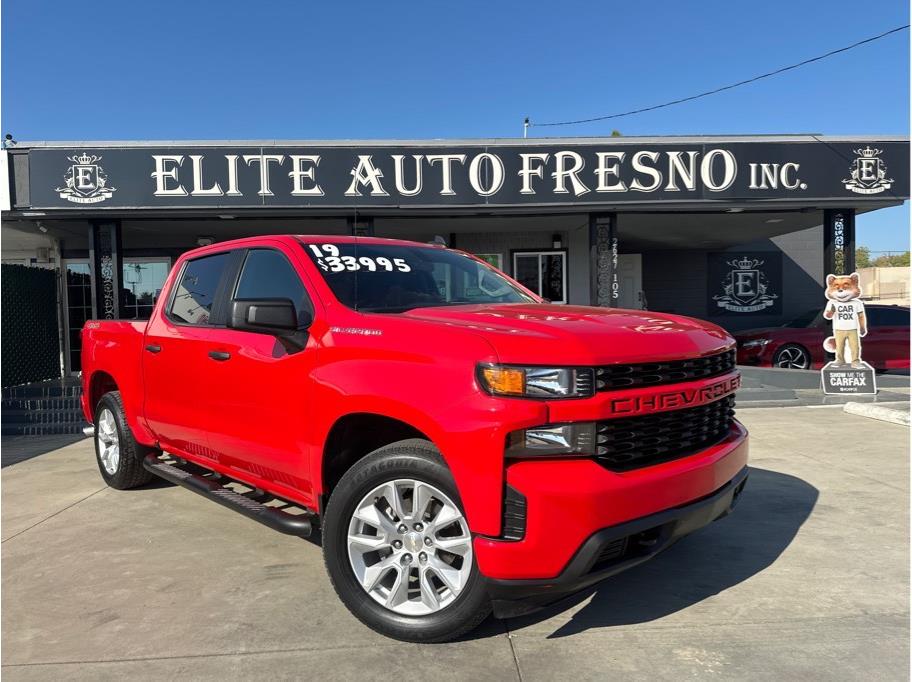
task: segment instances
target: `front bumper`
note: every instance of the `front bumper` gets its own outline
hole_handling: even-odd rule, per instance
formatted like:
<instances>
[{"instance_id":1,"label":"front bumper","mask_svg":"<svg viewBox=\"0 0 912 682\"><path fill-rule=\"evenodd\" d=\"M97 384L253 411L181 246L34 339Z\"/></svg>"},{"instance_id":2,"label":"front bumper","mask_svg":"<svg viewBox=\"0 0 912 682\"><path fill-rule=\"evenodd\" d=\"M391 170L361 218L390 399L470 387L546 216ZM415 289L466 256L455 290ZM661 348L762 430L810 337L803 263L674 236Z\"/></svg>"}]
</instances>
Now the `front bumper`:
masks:
<instances>
[{"instance_id":1,"label":"front bumper","mask_svg":"<svg viewBox=\"0 0 912 682\"><path fill-rule=\"evenodd\" d=\"M736 360L737 365L760 366L768 366L772 364L771 360L775 349L775 344L769 343L759 346L753 346L746 348L739 342L737 349Z\"/></svg>"},{"instance_id":2,"label":"front bumper","mask_svg":"<svg viewBox=\"0 0 912 682\"><path fill-rule=\"evenodd\" d=\"M551 579L507 579L487 578L488 589L497 617L510 617L530 612L584 589L618 573L650 559L686 535L728 514L734 507L747 481L748 469L745 465L732 479L710 494L695 501L600 530L589 536L559 575Z\"/></svg>"}]
</instances>

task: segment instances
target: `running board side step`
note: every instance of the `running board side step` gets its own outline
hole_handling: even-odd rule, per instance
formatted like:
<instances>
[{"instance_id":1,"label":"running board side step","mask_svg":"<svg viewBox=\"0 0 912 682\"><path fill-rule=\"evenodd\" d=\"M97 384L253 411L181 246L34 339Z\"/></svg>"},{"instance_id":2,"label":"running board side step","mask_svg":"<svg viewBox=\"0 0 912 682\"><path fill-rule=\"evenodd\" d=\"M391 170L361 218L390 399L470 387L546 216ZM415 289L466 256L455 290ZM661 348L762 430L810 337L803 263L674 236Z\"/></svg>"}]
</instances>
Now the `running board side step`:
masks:
<instances>
[{"instance_id":1,"label":"running board side step","mask_svg":"<svg viewBox=\"0 0 912 682\"><path fill-rule=\"evenodd\" d=\"M150 472L170 482L181 486L242 514L283 534L306 538L312 534L311 516L307 514L295 515L263 504L219 484L215 481L200 475L191 473L159 459L158 453L147 454L143 461L143 467Z\"/></svg>"}]
</instances>

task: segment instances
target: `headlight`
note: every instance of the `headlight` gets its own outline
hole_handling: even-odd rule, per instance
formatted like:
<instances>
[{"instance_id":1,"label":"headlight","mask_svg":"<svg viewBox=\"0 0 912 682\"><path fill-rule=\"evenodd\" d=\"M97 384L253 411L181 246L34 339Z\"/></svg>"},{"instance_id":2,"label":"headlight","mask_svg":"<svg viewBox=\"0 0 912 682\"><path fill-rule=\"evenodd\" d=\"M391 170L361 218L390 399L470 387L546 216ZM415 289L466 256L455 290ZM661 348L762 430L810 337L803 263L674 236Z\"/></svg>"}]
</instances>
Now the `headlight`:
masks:
<instances>
[{"instance_id":1,"label":"headlight","mask_svg":"<svg viewBox=\"0 0 912 682\"><path fill-rule=\"evenodd\" d=\"M592 422L577 423L543 426L516 431L509 434L505 453L507 457L541 457L567 455L592 456L596 451L596 424Z\"/></svg>"},{"instance_id":2,"label":"headlight","mask_svg":"<svg viewBox=\"0 0 912 682\"><path fill-rule=\"evenodd\" d=\"M594 379L594 370L590 368L556 368L491 365L482 365L478 369L479 382L486 391L494 395L503 396L552 399L587 397L593 395Z\"/></svg>"},{"instance_id":3,"label":"headlight","mask_svg":"<svg viewBox=\"0 0 912 682\"><path fill-rule=\"evenodd\" d=\"M746 349L751 348L761 348L770 343L769 339L761 338L747 341L742 344L742 348Z\"/></svg>"}]
</instances>

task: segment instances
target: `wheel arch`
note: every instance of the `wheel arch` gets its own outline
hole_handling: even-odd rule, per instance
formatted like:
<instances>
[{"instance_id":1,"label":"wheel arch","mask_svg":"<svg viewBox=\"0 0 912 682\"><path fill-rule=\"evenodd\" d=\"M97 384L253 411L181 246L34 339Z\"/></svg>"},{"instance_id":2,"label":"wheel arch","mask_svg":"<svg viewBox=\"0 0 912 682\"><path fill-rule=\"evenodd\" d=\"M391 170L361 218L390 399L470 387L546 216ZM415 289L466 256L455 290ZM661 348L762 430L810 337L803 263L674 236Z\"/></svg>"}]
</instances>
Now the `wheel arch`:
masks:
<instances>
[{"instance_id":1,"label":"wheel arch","mask_svg":"<svg viewBox=\"0 0 912 682\"><path fill-rule=\"evenodd\" d=\"M315 479L321 484L320 509L321 514L330 495L342 476L358 461L375 450L386 445L406 439L416 438L427 441L439 448L432 438L423 430L405 420L374 412L353 412L341 416L333 423L328 432L318 462L318 470Z\"/></svg>"},{"instance_id":2,"label":"wheel arch","mask_svg":"<svg viewBox=\"0 0 912 682\"><path fill-rule=\"evenodd\" d=\"M106 393L119 390L119 386L112 375L102 370L96 370L92 375L88 384L89 389L88 404L91 412L93 415L101 399Z\"/></svg>"},{"instance_id":3,"label":"wheel arch","mask_svg":"<svg viewBox=\"0 0 912 682\"><path fill-rule=\"evenodd\" d=\"M86 393L84 397L84 412L88 421L94 422L94 415L99 403L104 395L113 391L120 391L127 423L138 443L147 446L157 445L154 435L146 428L141 418L141 394L138 394L138 389L131 389L129 383L119 383L113 375L103 370L95 370L91 375L88 381L84 383ZM134 402L137 394L140 398L140 403Z\"/></svg>"}]
</instances>

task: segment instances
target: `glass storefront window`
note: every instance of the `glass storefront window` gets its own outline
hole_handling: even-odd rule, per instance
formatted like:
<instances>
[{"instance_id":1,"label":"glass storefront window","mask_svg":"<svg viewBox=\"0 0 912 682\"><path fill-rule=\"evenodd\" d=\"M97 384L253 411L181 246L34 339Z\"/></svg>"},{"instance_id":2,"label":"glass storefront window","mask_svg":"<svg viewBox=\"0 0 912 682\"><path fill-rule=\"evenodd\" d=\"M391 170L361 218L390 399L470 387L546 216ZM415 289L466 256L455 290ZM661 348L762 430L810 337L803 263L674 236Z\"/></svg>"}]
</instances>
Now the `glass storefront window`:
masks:
<instances>
[{"instance_id":1,"label":"glass storefront window","mask_svg":"<svg viewBox=\"0 0 912 682\"><path fill-rule=\"evenodd\" d=\"M515 279L534 292L554 303L567 303L566 251L559 251L513 252L513 270Z\"/></svg>"},{"instance_id":2,"label":"glass storefront window","mask_svg":"<svg viewBox=\"0 0 912 682\"><path fill-rule=\"evenodd\" d=\"M170 268L170 259L141 258L124 260L122 276L122 300L121 319L148 320L161 291ZM91 272L89 261L71 260L65 263L66 289L66 300L65 309L66 319L68 371L75 373L81 370L81 331L86 321L93 318L92 307Z\"/></svg>"},{"instance_id":3,"label":"glass storefront window","mask_svg":"<svg viewBox=\"0 0 912 682\"><path fill-rule=\"evenodd\" d=\"M161 260L143 259L124 259L122 279L123 296L122 319L144 320L148 319L159 296L170 268L170 261L166 259Z\"/></svg>"},{"instance_id":4,"label":"glass storefront window","mask_svg":"<svg viewBox=\"0 0 912 682\"><path fill-rule=\"evenodd\" d=\"M478 258L485 262L486 262L499 270L503 271L503 259L502 254L496 253L488 253L484 254L473 254Z\"/></svg>"}]
</instances>

